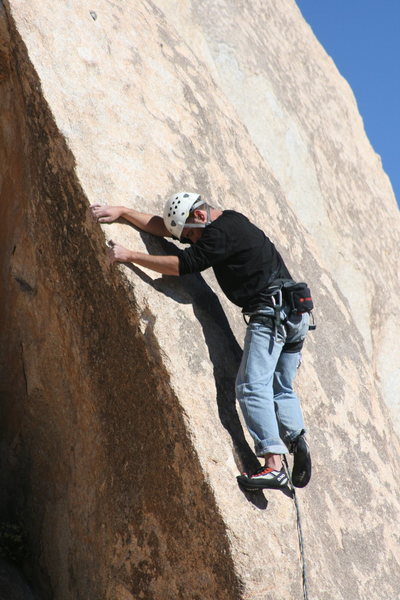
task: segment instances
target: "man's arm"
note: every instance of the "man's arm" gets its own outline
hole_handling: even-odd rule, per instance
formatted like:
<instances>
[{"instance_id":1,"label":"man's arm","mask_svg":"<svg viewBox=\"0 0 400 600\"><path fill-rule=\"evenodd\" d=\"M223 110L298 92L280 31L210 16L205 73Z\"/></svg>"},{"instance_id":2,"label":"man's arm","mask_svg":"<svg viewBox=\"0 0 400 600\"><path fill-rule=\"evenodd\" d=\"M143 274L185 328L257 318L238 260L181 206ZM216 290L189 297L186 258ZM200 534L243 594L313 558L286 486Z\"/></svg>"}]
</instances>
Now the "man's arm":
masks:
<instances>
[{"instance_id":1,"label":"man's arm","mask_svg":"<svg viewBox=\"0 0 400 600\"><path fill-rule=\"evenodd\" d=\"M170 233L165 226L162 217L145 213L122 206L104 206L95 204L90 207L94 218L101 223L111 223L120 218L124 218L143 231L159 237L171 237Z\"/></svg>"},{"instance_id":2,"label":"man's arm","mask_svg":"<svg viewBox=\"0 0 400 600\"><path fill-rule=\"evenodd\" d=\"M150 255L130 250L111 241L109 243L108 254L112 263L117 262L130 262L145 267L162 274L177 276L179 275L179 260L177 256L171 255Z\"/></svg>"}]
</instances>

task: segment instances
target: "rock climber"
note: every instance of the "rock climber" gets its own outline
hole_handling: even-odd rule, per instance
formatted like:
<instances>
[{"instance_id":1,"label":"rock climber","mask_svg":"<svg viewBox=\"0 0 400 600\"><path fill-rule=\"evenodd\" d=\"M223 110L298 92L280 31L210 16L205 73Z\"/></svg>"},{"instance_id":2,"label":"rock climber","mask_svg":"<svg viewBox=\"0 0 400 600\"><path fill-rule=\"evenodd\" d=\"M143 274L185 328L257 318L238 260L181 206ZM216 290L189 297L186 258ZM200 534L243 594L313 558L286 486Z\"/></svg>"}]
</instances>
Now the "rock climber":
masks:
<instances>
[{"instance_id":1,"label":"rock climber","mask_svg":"<svg viewBox=\"0 0 400 600\"><path fill-rule=\"evenodd\" d=\"M186 248L179 250L177 255L152 255L130 250L117 243L110 242L109 255L111 262L133 263L166 275L179 276L202 271L212 266L221 289L231 302L239 306L248 319L242 359L236 381L236 393L248 430L254 441L256 456L264 458L264 464L255 473L239 475L238 481L246 490L287 487L288 478L282 462L282 455L293 452L292 484L297 487L307 486L311 476L311 460L300 402L293 389L293 383L300 360L300 353L309 325L309 313L292 311L283 291L273 283L277 281L293 281L280 254L267 236L244 215L232 210L220 210L213 207L196 193L182 192L173 195L166 203L162 217L137 211L123 206L91 205L93 218L101 223L110 223L120 218L124 218L141 230L160 237L172 237L190 245Z\"/></svg>"}]
</instances>

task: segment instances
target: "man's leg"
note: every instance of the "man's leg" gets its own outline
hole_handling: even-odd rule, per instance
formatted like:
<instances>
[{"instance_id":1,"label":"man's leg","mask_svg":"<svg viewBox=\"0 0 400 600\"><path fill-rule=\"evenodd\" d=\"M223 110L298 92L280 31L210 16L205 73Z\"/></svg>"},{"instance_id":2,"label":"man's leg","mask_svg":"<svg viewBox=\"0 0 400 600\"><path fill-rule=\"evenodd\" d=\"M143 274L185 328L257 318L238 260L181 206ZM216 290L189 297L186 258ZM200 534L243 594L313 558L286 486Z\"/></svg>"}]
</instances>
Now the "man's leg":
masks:
<instances>
[{"instance_id":1,"label":"man's leg","mask_svg":"<svg viewBox=\"0 0 400 600\"><path fill-rule=\"evenodd\" d=\"M308 327L308 315L297 315L287 321L287 340L277 363L274 376L274 398L277 416L280 426L282 435L289 445L290 451L294 456L294 461L292 475L292 482L297 487L305 487L311 478L312 464L308 445L305 436L304 422L300 402L292 387L300 360L300 352Z\"/></svg>"},{"instance_id":2,"label":"man's leg","mask_svg":"<svg viewBox=\"0 0 400 600\"><path fill-rule=\"evenodd\" d=\"M275 408L278 421L285 437L288 441L294 440L304 428L304 422L300 402L293 389L293 385L300 359L300 352L287 352L283 351L280 356L277 363L274 375L273 385Z\"/></svg>"},{"instance_id":3,"label":"man's leg","mask_svg":"<svg viewBox=\"0 0 400 600\"><path fill-rule=\"evenodd\" d=\"M275 412L273 393L273 383L275 368L284 344L284 329L280 327L280 335L276 341L274 324L272 319L265 319L263 323L253 322L249 324L247 329L242 360L237 377L236 386L237 395L247 426L255 444L256 455L265 458L265 466L251 476L244 475L238 478L239 482L250 489L265 488L278 488L288 484L286 475L282 470L282 464L281 455L288 451L280 437L279 428Z\"/></svg>"},{"instance_id":4,"label":"man's leg","mask_svg":"<svg viewBox=\"0 0 400 600\"><path fill-rule=\"evenodd\" d=\"M256 455L262 457L269 455L279 455L288 451L281 439L275 410L273 384L275 369L284 344L284 338L274 339L274 327L272 319L267 319L265 323L251 322L248 326L246 334L242 359L236 381L236 393L250 434L254 441Z\"/></svg>"}]
</instances>

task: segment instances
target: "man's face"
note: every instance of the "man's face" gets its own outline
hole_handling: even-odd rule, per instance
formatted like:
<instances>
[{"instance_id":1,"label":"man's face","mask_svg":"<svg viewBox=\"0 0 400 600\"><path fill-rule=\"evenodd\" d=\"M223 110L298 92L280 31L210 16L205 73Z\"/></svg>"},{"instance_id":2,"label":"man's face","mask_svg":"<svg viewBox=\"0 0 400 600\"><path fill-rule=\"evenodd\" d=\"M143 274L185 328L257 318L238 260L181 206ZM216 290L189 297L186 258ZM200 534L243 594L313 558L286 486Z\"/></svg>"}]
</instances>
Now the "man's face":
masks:
<instances>
[{"instance_id":1,"label":"man's face","mask_svg":"<svg viewBox=\"0 0 400 600\"><path fill-rule=\"evenodd\" d=\"M197 242L202 236L204 228L200 227L198 228L184 227L182 231L181 237L189 240L192 244ZM205 211L197 210L194 212L194 216L188 218L186 223L190 224L194 223L197 224L204 224L206 220L206 215Z\"/></svg>"},{"instance_id":2,"label":"man's face","mask_svg":"<svg viewBox=\"0 0 400 600\"><path fill-rule=\"evenodd\" d=\"M191 228L185 227L183 228L181 237L186 239L190 241L192 244L197 242L201 237L203 233L204 229L202 228Z\"/></svg>"}]
</instances>

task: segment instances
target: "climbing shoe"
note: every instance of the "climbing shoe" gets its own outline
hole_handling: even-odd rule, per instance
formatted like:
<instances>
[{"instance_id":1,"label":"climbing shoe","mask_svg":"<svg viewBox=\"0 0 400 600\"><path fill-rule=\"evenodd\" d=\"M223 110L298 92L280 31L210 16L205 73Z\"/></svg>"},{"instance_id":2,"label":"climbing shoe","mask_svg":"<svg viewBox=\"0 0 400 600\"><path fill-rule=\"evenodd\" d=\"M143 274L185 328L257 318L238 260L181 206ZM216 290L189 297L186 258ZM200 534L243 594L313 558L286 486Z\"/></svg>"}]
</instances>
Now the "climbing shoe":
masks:
<instances>
[{"instance_id":1,"label":"climbing shoe","mask_svg":"<svg viewBox=\"0 0 400 600\"><path fill-rule=\"evenodd\" d=\"M272 468L269 468L264 466L257 470L254 474L249 476L245 473L237 477L238 483L245 489L249 491L255 491L259 489L278 489L286 486L288 482L288 477L283 469L279 471Z\"/></svg>"},{"instance_id":2,"label":"climbing shoe","mask_svg":"<svg viewBox=\"0 0 400 600\"><path fill-rule=\"evenodd\" d=\"M300 488L304 487L310 482L312 467L311 458L309 448L305 438L305 432L303 429L299 436L292 441L290 447L290 452L293 453L293 467L291 479L294 486Z\"/></svg>"}]
</instances>

